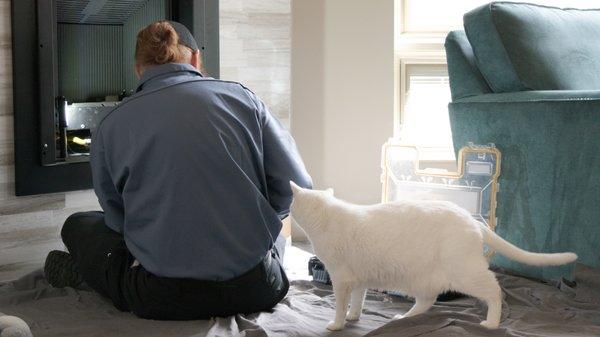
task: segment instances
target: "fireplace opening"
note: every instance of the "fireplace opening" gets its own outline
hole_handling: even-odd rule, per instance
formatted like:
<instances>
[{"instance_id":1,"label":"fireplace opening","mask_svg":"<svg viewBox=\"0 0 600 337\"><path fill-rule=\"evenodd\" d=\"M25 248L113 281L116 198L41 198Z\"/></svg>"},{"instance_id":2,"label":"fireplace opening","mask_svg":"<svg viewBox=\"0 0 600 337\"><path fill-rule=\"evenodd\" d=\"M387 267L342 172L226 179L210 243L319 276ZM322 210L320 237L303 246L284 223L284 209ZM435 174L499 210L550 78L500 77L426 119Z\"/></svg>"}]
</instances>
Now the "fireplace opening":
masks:
<instances>
[{"instance_id":1,"label":"fireplace opening","mask_svg":"<svg viewBox=\"0 0 600 337\"><path fill-rule=\"evenodd\" d=\"M91 133L89 129L84 129L82 130L75 130L67 131L66 138L66 151L69 158L75 158L83 156L90 156Z\"/></svg>"},{"instance_id":2,"label":"fireplace opening","mask_svg":"<svg viewBox=\"0 0 600 337\"><path fill-rule=\"evenodd\" d=\"M218 0L20 0L12 2L14 123L16 195L25 195L91 188L91 174L88 162L95 129L105 116L136 90L137 80L134 56L137 33L143 27L157 20L173 20L181 22L194 34L201 49L204 65L211 77L219 78L219 21Z\"/></svg>"},{"instance_id":3,"label":"fireplace opening","mask_svg":"<svg viewBox=\"0 0 600 337\"><path fill-rule=\"evenodd\" d=\"M54 119L51 124L54 128L53 132L45 132L48 141L43 143L42 164L49 165L84 161L88 160L92 131L98 124L123 98L132 94L138 81L134 69L134 54L137 32L146 25L152 22L171 18L171 2L167 0L91 0L87 1L55 0L38 2L39 13L50 13L51 15L38 17L41 55L40 64L41 74L53 77L48 92L54 95L53 99L47 98L49 103L55 102L54 106L44 105L40 108L55 111L45 116ZM56 141L51 143L50 136Z\"/></svg>"},{"instance_id":4,"label":"fireplace opening","mask_svg":"<svg viewBox=\"0 0 600 337\"><path fill-rule=\"evenodd\" d=\"M97 127L99 122L114 108L119 104L123 96L118 97L107 97L104 101L98 102L90 102L70 103L63 97L59 97L57 101L58 109L55 126L56 133L55 137L56 141L56 155L57 161L66 162L64 163L85 161L89 160L91 142L92 138L91 134L93 129Z\"/></svg>"}]
</instances>

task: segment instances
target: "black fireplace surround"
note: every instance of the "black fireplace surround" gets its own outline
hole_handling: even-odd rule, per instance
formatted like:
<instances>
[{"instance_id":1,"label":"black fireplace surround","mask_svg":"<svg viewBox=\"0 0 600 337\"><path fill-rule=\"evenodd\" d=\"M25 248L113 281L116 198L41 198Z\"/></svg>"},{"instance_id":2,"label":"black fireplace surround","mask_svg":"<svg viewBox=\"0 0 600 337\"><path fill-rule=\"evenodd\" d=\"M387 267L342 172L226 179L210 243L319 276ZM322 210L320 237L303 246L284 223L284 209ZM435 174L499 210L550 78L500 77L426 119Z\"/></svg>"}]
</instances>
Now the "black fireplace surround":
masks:
<instances>
[{"instance_id":1,"label":"black fireplace surround","mask_svg":"<svg viewBox=\"0 0 600 337\"><path fill-rule=\"evenodd\" d=\"M162 19L175 20L185 24L195 36L201 49L204 66L209 76L219 78L219 17L218 0L12 0L13 87L15 168L15 192L17 196L86 189L92 186L89 155L92 131L104 116L135 89L137 81L134 72L134 50L137 31L151 22Z\"/></svg>"}]
</instances>

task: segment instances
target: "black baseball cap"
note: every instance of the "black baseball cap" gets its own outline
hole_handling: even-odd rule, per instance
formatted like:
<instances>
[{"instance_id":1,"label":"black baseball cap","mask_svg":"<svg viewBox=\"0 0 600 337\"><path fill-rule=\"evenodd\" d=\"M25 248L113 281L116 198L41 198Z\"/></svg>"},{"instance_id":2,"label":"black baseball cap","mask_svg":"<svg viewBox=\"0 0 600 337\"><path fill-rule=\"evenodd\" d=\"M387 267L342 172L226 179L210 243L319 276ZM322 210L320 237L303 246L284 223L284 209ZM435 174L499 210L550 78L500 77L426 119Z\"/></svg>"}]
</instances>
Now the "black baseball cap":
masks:
<instances>
[{"instance_id":1,"label":"black baseball cap","mask_svg":"<svg viewBox=\"0 0 600 337\"><path fill-rule=\"evenodd\" d=\"M179 44L186 46L194 50L200 50L195 39L189 30L182 24L178 22L174 21L167 21L174 29L178 35L179 39Z\"/></svg>"}]
</instances>

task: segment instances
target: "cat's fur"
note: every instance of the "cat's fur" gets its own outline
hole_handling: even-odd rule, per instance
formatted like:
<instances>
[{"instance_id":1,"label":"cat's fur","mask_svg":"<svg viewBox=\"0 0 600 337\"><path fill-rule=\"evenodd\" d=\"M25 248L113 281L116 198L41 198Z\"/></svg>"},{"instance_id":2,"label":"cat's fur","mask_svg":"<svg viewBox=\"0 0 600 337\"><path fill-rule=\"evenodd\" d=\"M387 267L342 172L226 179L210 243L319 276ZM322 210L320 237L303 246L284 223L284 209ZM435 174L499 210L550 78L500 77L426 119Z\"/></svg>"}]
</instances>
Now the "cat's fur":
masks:
<instances>
[{"instance_id":1,"label":"cat's fur","mask_svg":"<svg viewBox=\"0 0 600 337\"><path fill-rule=\"evenodd\" d=\"M488 307L487 319L481 323L484 327L495 328L499 326L501 314L501 290L494 275L488 268L488 262L483 253L484 243L493 250L513 260L536 266L561 265L575 261L578 257L573 253L541 254L524 251L505 241L488 228L472 218L468 212L452 203L441 201L403 201L365 206L351 204L335 198L332 190L322 191L302 189L290 181L294 196L291 208L292 216L305 231L312 244L316 254L324 263L331 277L336 301L336 319L326 327L331 330L341 330L346 320L357 320L361 314L366 288L396 290L415 298L415 304L405 315L397 315L396 318L409 317L425 312L433 305L438 294L451 290L467 294L485 301ZM350 311L346 311L350 302Z\"/></svg>"}]
</instances>

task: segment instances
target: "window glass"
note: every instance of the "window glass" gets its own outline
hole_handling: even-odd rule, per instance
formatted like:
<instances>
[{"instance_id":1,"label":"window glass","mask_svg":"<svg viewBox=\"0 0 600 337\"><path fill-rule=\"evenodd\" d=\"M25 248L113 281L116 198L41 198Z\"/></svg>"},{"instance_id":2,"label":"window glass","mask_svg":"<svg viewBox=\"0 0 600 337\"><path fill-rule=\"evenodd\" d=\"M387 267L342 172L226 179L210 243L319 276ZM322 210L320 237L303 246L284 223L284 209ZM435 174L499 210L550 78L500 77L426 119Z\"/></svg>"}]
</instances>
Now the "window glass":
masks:
<instances>
[{"instance_id":1,"label":"window glass","mask_svg":"<svg viewBox=\"0 0 600 337\"><path fill-rule=\"evenodd\" d=\"M404 99L403 124L400 135L403 141L420 147L427 148L426 152L447 159L453 159L452 141L447 106L450 99L449 79L446 65L415 65L408 64L406 68L406 79Z\"/></svg>"}]
</instances>

